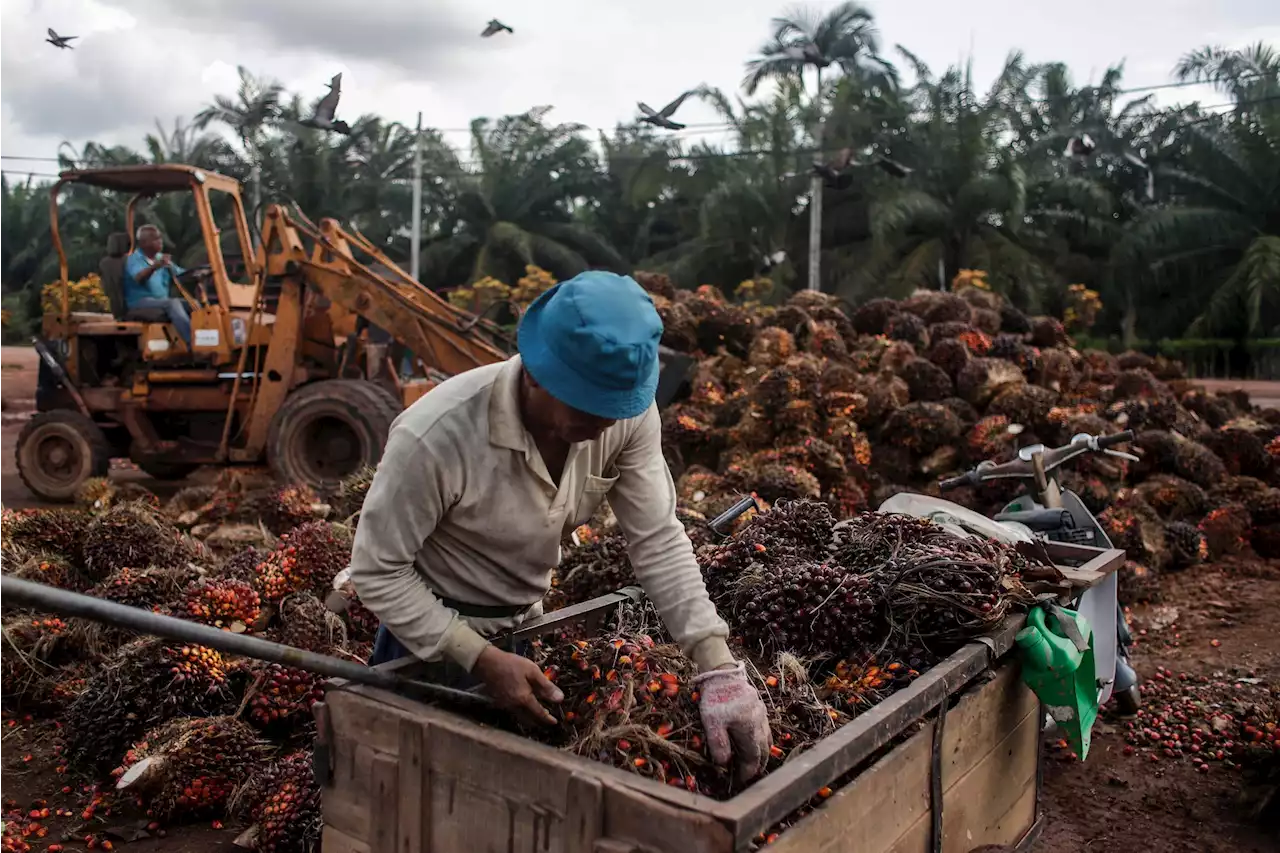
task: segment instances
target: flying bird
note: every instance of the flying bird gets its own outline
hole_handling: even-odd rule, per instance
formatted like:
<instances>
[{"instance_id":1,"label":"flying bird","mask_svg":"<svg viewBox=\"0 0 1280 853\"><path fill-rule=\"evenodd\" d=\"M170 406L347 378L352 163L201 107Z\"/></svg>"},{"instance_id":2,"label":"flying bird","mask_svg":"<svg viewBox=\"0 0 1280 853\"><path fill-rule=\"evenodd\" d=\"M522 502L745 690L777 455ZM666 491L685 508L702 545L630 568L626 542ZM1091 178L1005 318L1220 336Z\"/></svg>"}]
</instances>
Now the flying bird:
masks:
<instances>
[{"instance_id":1,"label":"flying bird","mask_svg":"<svg viewBox=\"0 0 1280 853\"><path fill-rule=\"evenodd\" d=\"M60 36L51 28L47 28L48 37L46 41L61 49L74 49L70 42L78 38L78 36Z\"/></svg>"},{"instance_id":2,"label":"flying bird","mask_svg":"<svg viewBox=\"0 0 1280 853\"><path fill-rule=\"evenodd\" d=\"M675 113L682 103L693 91L686 91L659 111L655 111L643 102L638 102L638 107L643 114L639 119L640 122L671 130L679 130L684 129L686 125L671 121L671 116Z\"/></svg>"},{"instance_id":3,"label":"flying bird","mask_svg":"<svg viewBox=\"0 0 1280 853\"><path fill-rule=\"evenodd\" d=\"M335 74L328 85L330 90L319 102L312 116L300 121L301 125L317 129L333 131L345 135L350 135L350 128L347 123L334 118L340 97L342 72Z\"/></svg>"},{"instance_id":4,"label":"flying bird","mask_svg":"<svg viewBox=\"0 0 1280 853\"><path fill-rule=\"evenodd\" d=\"M873 165L895 178L906 178L913 170L883 155L877 155L868 160L856 160L854 149L846 148L840 151L835 158L826 163L815 164L812 168L813 173L823 178L827 185L836 189L844 189L851 185L852 179L848 172L849 168ZM870 154L870 149L864 149L861 154L866 155Z\"/></svg>"},{"instance_id":5,"label":"flying bird","mask_svg":"<svg viewBox=\"0 0 1280 853\"><path fill-rule=\"evenodd\" d=\"M496 19L491 19L484 30L481 34L482 37L490 37L500 32L504 31L508 33L513 33L513 29Z\"/></svg>"}]
</instances>

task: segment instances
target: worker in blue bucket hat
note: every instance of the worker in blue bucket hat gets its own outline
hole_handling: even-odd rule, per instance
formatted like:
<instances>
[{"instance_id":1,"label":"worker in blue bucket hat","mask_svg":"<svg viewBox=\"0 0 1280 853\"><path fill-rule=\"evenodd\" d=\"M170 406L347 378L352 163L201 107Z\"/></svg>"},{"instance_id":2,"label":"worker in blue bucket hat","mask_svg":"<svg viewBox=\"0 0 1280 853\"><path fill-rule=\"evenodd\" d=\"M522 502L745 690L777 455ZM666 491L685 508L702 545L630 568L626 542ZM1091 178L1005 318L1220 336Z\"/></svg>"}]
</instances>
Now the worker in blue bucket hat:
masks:
<instances>
[{"instance_id":1,"label":"worker in blue bucket hat","mask_svg":"<svg viewBox=\"0 0 1280 853\"><path fill-rule=\"evenodd\" d=\"M349 573L362 601L381 621L371 665L411 654L429 663L434 680L459 687L481 682L497 704L530 721L555 722L543 702L562 702L563 694L520 649L503 651L486 638L539 616L564 540L607 499L626 539L635 574L675 639L698 667L699 705L712 758L723 765L735 756L740 775L749 779L763 768L771 745L764 704L726 642L728 630L708 597L691 543L675 513L677 495L661 449L660 417L655 403L662 324L649 295L630 277L590 270L549 289L530 306L518 328L518 354L503 362L466 371L440 384L397 417L361 513Z\"/></svg>"}]
</instances>

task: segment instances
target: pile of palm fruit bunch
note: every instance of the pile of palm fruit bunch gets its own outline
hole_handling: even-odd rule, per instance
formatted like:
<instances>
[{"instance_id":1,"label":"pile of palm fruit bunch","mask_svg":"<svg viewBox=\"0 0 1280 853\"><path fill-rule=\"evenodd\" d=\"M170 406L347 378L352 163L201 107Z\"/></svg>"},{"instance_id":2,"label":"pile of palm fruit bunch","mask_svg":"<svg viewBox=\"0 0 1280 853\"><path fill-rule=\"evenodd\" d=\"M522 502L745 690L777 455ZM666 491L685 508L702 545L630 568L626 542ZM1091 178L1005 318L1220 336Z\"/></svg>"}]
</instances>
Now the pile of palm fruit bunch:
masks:
<instances>
[{"instance_id":1,"label":"pile of palm fruit bunch","mask_svg":"<svg viewBox=\"0 0 1280 853\"><path fill-rule=\"evenodd\" d=\"M1022 483L1009 479L941 494L936 484L985 460L1008 461L1023 445L1063 445L1079 432L1099 435L1134 429L1136 463L1094 453L1075 459L1057 472L1123 543L1131 560L1122 573L1122 595L1129 603L1159 596L1160 574L1232 555L1280 558L1280 411L1253 407L1242 392L1211 394L1186 377L1180 363L1134 352L1118 355L1076 348L1062 320L1026 315L990 290L980 272L962 271L949 291L919 292L905 300L873 299L853 309L829 295L800 291L778 306L729 298L713 287L677 291L662 274L638 273L634 277L650 292L666 325L664 344L697 357L688 393L663 412L665 450L683 505L711 517L751 492L766 506L776 500L818 499L844 519L905 491L940 496L989 515L1025 489ZM1096 313L1096 295L1079 287L1069 293L1070 323ZM761 287L753 281L744 298L753 299Z\"/></svg>"},{"instance_id":2,"label":"pile of palm fruit bunch","mask_svg":"<svg viewBox=\"0 0 1280 853\"><path fill-rule=\"evenodd\" d=\"M766 771L774 768L902 687L964 643L993 629L1013 608L1033 601L1020 579L1031 563L1014 549L996 542L954 535L928 520L871 511L838 521L826 503L816 499L782 500L743 521L733 535L697 550L707 589L730 628L730 642L759 690L766 696L774 745ZM547 738L568 750L671 785L720 798L732 796L742 784L712 762L700 723L694 667L663 631L651 605L626 605L602 632L586 637L568 635L541 650L540 665L567 697L557 711L559 726ZM610 534L576 545L574 571L598 571L614 580L626 557ZM575 590L574 574L567 574L561 590Z\"/></svg>"},{"instance_id":3,"label":"pile of palm fruit bunch","mask_svg":"<svg viewBox=\"0 0 1280 853\"><path fill-rule=\"evenodd\" d=\"M152 828L199 820L240 819L249 826L244 843L261 851L306 851L318 844L318 787L310 773L310 746L314 733L313 704L321 698L323 678L298 669L239 658L209 648L140 636L120 627L32 611L6 602L3 612L3 702L6 712L56 720L67 772L119 787ZM237 633L246 633L320 653L364 661L371 648L376 622L339 578L349 561L353 532L329 502L354 501L355 481L327 501L305 488L278 484L255 472L224 476L214 485L187 487L165 502L137 484L96 479L86 484L73 508L5 511L0 519L0 546L5 574ZM342 607L329 606L336 591Z\"/></svg>"}]
</instances>

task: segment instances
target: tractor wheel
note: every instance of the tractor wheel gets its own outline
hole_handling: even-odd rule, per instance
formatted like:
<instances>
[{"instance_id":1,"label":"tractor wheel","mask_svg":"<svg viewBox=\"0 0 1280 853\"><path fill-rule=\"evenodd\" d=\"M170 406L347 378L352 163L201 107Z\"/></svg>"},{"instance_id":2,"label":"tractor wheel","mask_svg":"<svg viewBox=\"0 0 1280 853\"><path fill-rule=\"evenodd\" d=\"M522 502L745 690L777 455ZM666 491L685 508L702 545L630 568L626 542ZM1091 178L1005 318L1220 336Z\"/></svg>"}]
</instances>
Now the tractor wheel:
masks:
<instances>
[{"instance_id":1,"label":"tractor wheel","mask_svg":"<svg viewBox=\"0 0 1280 853\"><path fill-rule=\"evenodd\" d=\"M336 489L343 478L357 471L364 465L376 466L381 458L392 423L399 412L386 392L367 380L334 379L306 385L289 395L272 420L267 441L268 462L274 474L283 481L302 483L322 492Z\"/></svg>"},{"instance_id":2,"label":"tractor wheel","mask_svg":"<svg viewBox=\"0 0 1280 853\"><path fill-rule=\"evenodd\" d=\"M89 418L74 410L55 410L37 414L24 426L17 440L16 461L19 474L23 482L34 495L51 502L71 502L84 482L93 477L105 477L108 473L112 450L100 427Z\"/></svg>"},{"instance_id":3,"label":"tractor wheel","mask_svg":"<svg viewBox=\"0 0 1280 853\"><path fill-rule=\"evenodd\" d=\"M185 479L201 467L200 465L185 463L174 463L148 459L137 461L139 468L149 476L157 480L166 481L177 481Z\"/></svg>"}]
</instances>

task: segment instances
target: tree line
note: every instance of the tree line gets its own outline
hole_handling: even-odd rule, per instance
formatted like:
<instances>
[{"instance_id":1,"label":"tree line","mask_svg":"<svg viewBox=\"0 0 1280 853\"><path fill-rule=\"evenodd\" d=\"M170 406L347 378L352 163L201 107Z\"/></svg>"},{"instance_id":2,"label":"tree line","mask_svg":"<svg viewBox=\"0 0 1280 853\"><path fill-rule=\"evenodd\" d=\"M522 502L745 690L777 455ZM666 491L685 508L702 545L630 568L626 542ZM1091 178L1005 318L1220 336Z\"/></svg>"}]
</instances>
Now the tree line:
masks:
<instances>
[{"instance_id":1,"label":"tree line","mask_svg":"<svg viewBox=\"0 0 1280 853\"><path fill-rule=\"evenodd\" d=\"M1280 53L1264 43L1236 51L1208 45L1182 56L1165 86L1126 89L1121 65L1110 67L1096 84L1078 84L1064 63L1033 63L1014 51L993 82L975 81L968 65L936 72L905 47L883 45L869 11L848 2L819 17L801 10L773 21L773 35L746 64L742 91L694 90L721 117L712 142L706 127L673 132L622 123L606 134L553 118L550 107L471 123L468 145L455 148L439 131L423 129L422 280L442 291L488 276L513 284L531 263L563 279L587 268L666 271L682 287L714 282L730 290L740 281L766 275L785 290L803 287L808 275L810 181L817 168L822 187L820 287L853 302L945 286L963 269L984 269L991 285L1028 310L1062 311L1070 283L1098 291L1104 304L1093 334L1130 340L1181 337L1256 339L1280 335ZM278 84L241 68L239 87L190 118L148 134L139 147L63 144L59 168L178 162L218 171L243 181L247 203L294 202L313 219L339 217L408 267L415 130L374 115L362 115L345 137L300 126L310 106ZM0 242L5 307L30 318L41 286L57 278L48 225L48 177L20 173L6 160ZM125 199L77 186L64 196L61 225L74 277L95 269L109 233L122 229ZM158 225L179 259L204 250L190 200L163 195L141 206L141 218ZM1211 83L1218 100L1165 109L1153 104L1154 90Z\"/></svg>"}]
</instances>

